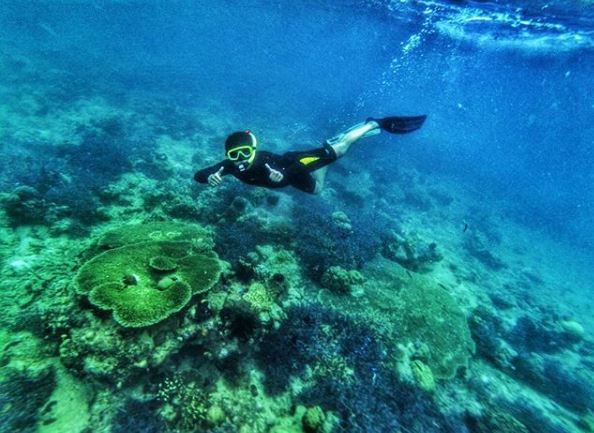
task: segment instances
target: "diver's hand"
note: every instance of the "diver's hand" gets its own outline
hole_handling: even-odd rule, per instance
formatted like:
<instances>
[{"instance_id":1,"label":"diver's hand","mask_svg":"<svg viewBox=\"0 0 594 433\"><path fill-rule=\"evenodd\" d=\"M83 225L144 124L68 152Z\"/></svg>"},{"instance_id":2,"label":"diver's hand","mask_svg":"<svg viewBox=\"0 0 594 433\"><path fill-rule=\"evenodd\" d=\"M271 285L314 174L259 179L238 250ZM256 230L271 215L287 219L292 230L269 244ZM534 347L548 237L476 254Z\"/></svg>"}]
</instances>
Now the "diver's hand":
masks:
<instances>
[{"instance_id":1,"label":"diver's hand","mask_svg":"<svg viewBox=\"0 0 594 433\"><path fill-rule=\"evenodd\" d=\"M224 167L221 167L217 172L212 174L208 176L208 182L210 186L215 187L219 185L221 183L222 179L222 172L224 171Z\"/></svg>"},{"instance_id":2,"label":"diver's hand","mask_svg":"<svg viewBox=\"0 0 594 433\"><path fill-rule=\"evenodd\" d=\"M270 180L276 183L280 182L283 180L284 176L281 172L270 167L268 163L265 164L265 165L269 172L269 176Z\"/></svg>"}]
</instances>

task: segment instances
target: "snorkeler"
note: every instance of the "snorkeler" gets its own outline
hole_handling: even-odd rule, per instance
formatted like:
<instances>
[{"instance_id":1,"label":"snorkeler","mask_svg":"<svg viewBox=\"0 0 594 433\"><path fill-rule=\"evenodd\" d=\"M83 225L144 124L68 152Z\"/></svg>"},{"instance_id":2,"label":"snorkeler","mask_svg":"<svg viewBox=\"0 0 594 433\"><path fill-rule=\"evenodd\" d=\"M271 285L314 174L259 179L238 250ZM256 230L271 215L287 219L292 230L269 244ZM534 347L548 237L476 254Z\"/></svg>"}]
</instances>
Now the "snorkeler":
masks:
<instances>
[{"instance_id":1,"label":"snorkeler","mask_svg":"<svg viewBox=\"0 0 594 433\"><path fill-rule=\"evenodd\" d=\"M346 153L352 144L362 138L378 134L383 130L396 134L402 134L412 132L420 128L424 123L426 115L407 117L388 117L379 119L371 118L354 126L332 138L325 141L322 147L310 150L288 152L280 155L265 151L256 151L257 143L255 135L250 131L235 132L229 135L225 142L225 151L226 159L212 166L195 172L194 179L200 183L208 183L214 187L221 183L223 176L230 174L247 184L272 188L280 188L290 185L302 191L315 194L321 192L328 166Z\"/></svg>"}]
</instances>

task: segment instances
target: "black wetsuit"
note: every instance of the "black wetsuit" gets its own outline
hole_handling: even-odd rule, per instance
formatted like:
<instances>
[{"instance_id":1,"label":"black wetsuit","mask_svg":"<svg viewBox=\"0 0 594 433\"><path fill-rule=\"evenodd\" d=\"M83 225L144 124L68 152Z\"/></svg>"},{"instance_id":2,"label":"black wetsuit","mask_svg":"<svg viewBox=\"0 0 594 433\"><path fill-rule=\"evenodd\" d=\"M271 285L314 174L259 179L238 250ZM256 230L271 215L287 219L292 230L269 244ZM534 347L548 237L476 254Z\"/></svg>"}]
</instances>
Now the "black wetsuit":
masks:
<instances>
[{"instance_id":1,"label":"black wetsuit","mask_svg":"<svg viewBox=\"0 0 594 433\"><path fill-rule=\"evenodd\" d=\"M226 159L210 167L201 170L195 173L194 178L198 183L207 183L209 175L216 173L220 168L224 168L221 175L226 175L230 174L247 184L272 188L280 188L290 185L305 192L313 193L316 186L316 180L311 176L312 172L336 161L337 156L333 148L325 143L323 147L305 151L290 152L280 155L265 151L257 151L251 166L246 171L240 171L232 161ZM270 178L270 173L266 165L283 173L283 179L279 182L273 182Z\"/></svg>"}]
</instances>

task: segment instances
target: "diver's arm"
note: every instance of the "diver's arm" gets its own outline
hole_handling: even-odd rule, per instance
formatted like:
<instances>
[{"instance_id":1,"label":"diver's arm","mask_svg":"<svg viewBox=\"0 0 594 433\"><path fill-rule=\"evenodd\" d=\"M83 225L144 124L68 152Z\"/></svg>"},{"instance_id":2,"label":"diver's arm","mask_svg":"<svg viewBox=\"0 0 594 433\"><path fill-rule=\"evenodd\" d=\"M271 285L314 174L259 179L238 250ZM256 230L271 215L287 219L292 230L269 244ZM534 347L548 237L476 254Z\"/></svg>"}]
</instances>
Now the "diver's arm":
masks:
<instances>
[{"instance_id":1,"label":"diver's arm","mask_svg":"<svg viewBox=\"0 0 594 433\"><path fill-rule=\"evenodd\" d=\"M286 165L292 163L292 160L287 160L284 155L279 155L268 152L262 152L261 162L264 167L267 171L268 177L273 183L277 183L281 182L284 178L284 173Z\"/></svg>"},{"instance_id":2,"label":"diver's arm","mask_svg":"<svg viewBox=\"0 0 594 433\"><path fill-rule=\"evenodd\" d=\"M274 169L267 163L265 165L266 169L267 168L269 175L269 179L273 182L277 183L282 181L284 177L284 176L281 171Z\"/></svg>"},{"instance_id":3,"label":"diver's arm","mask_svg":"<svg viewBox=\"0 0 594 433\"><path fill-rule=\"evenodd\" d=\"M213 176L217 173L219 178L229 173L228 167L227 160L224 160L210 167L205 168L196 172L194 175L194 180L199 183L209 183L209 177ZM219 181L220 184L220 178Z\"/></svg>"}]
</instances>

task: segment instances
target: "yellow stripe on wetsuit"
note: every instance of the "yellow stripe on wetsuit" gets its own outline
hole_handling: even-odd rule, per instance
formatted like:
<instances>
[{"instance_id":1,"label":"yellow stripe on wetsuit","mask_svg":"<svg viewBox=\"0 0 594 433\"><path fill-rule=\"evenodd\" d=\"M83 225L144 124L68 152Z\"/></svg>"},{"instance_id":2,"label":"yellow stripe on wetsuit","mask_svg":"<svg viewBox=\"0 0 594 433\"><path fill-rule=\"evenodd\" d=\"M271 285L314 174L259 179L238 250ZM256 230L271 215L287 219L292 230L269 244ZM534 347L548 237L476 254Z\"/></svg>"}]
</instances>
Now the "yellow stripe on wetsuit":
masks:
<instances>
[{"instance_id":1,"label":"yellow stripe on wetsuit","mask_svg":"<svg viewBox=\"0 0 594 433\"><path fill-rule=\"evenodd\" d=\"M320 159L320 157L314 156L309 156L299 159L299 161L300 163L304 165L308 165Z\"/></svg>"}]
</instances>

